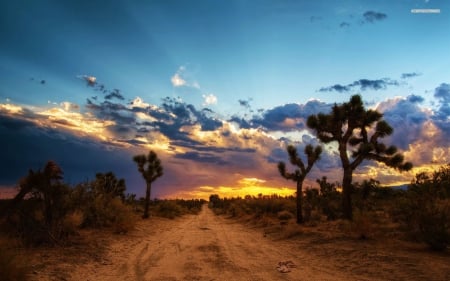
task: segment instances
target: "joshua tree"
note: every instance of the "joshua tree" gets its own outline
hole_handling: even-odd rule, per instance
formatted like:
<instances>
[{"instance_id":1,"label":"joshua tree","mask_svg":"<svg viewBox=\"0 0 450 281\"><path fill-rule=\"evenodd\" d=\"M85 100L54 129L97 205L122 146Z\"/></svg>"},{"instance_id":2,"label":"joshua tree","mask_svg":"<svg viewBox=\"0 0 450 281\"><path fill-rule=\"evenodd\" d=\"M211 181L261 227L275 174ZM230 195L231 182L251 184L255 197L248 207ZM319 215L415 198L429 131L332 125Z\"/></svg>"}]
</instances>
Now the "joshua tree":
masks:
<instances>
[{"instance_id":1,"label":"joshua tree","mask_svg":"<svg viewBox=\"0 0 450 281\"><path fill-rule=\"evenodd\" d=\"M286 148L289 155L290 163L298 167L294 172L290 173L286 171L286 166L284 162L278 162L278 169L282 177L286 178L285 179L294 181L297 185L297 195L296 199L297 209L297 223L299 224L303 223L302 204L302 200L303 194L302 187L304 179L320 156L322 150L321 146L316 146L314 149L312 145L307 145L304 151L307 157L307 168L302 160L298 155L297 150L294 146L290 145Z\"/></svg>"},{"instance_id":2,"label":"joshua tree","mask_svg":"<svg viewBox=\"0 0 450 281\"><path fill-rule=\"evenodd\" d=\"M113 172L109 172L105 173L97 173L95 180L91 183L93 189L96 194L109 195L111 198L118 197L123 201L125 200L125 196L126 184L124 179L117 179Z\"/></svg>"},{"instance_id":3,"label":"joshua tree","mask_svg":"<svg viewBox=\"0 0 450 281\"><path fill-rule=\"evenodd\" d=\"M413 165L409 162L404 162L404 158L402 154L397 152L397 148L393 146L388 147L384 144L379 142L379 139L391 135L394 130L386 121L382 120L382 114L375 110L366 110L360 95L355 95L350 98L350 101L339 105L334 105L331 112L327 114L320 113L316 115L310 115L307 121L307 126L315 131L318 138L324 143L329 143L335 141L338 143L338 148L343 170L343 200L342 204L343 210L343 215L345 219L352 220L352 206L351 199L353 171L365 160L374 160L385 164L401 171L406 170L410 170ZM372 134L369 138L369 130ZM351 152L351 160L348 153ZM349 146L352 148L349 152Z\"/></svg>"},{"instance_id":4,"label":"joshua tree","mask_svg":"<svg viewBox=\"0 0 450 281\"><path fill-rule=\"evenodd\" d=\"M142 155L137 155L133 157L134 163L135 161L138 167L138 170L142 175L146 183L146 189L145 206L143 218L149 218L149 209L151 190L151 185L155 180L163 175L163 168L160 160L157 155L154 151L150 151L148 156Z\"/></svg>"}]
</instances>

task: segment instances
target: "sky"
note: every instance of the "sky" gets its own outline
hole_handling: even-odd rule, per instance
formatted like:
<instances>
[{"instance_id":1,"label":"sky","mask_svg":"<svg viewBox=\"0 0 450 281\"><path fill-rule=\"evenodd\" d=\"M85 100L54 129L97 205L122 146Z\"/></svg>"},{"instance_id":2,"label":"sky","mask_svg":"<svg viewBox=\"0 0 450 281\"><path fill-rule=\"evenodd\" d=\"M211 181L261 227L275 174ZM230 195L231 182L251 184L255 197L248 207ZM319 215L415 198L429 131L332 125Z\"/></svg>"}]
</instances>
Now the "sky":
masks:
<instances>
[{"instance_id":1,"label":"sky","mask_svg":"<svg viewBox=\"0 0 450 281\"><path fill-rule=\"evenodd\" d=\"M153 184L152 198L206 198L214 192L226 197L260 193L290 195L294 193L295 184L280 177L276 167L278 161L287 161L286 145L293 143L301 152L307 144L321 144L305 124L308 115L329 112L333 104L348 101L353 94L361 94L367 108L379 110L395 130L384 142L396 145L414 165L413 171L400 173L375 162L364 162L355 172L354 181L373 178L385 185L398 185L410 182L416 172L429 170L450 162L449 138L450 134L450 2L445 0L380 0L304 1L300 0L220 1L216 0L100 1L17 0L0 2L0 138L3 149L0 164L0 197L9 194L28 170L42 168L49 159L55 161L63 168L65 181L72 184L93 179L97 172L113 171L117 177L126 179L128 192L143 195L145 184L131 157L155 150L163 163L164 175ZM342 180L342 173L336 146L326 144L320 160L308 176L305 185L314 187L316 179L326 175L331 182Z\"/></svg>"}]
</instances>

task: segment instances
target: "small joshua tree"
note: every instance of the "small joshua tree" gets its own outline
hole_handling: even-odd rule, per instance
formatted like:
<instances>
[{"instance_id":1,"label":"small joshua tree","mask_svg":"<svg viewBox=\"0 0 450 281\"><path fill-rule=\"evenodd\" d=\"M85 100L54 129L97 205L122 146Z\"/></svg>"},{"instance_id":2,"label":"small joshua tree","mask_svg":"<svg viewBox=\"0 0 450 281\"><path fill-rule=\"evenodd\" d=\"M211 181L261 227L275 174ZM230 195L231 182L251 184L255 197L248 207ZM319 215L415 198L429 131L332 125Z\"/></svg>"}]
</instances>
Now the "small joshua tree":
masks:
<instances>
[{"instance_id":1,"label":"small joshua tree","mask_svg":"<svg viewBox=\"0 0 450 281\"><path fill-rule=\"evenodd\" d=\"M135 161L138 167L138 170L142 175L146 183L146 192L144 213L143 218L149 218L149 209L151 190L151 185L155 180L163 175L163 168L160 160L157 155L154 151L150 151L148 156L144 155L137 155L133 157L134 163Z\"/></svg>"},{"instance_id":2,"label":"small joshua tree","mask_svg":"<svg viewBox=\"0 0 450 281\"><path fill-rule=\"evenodd\" d=\"M297 224L303 224L302 203L302 190L303 182L306 176L310 171L316 161L320 158L320 154L322 153L322 146L316 146L315 148L311 145L307 145L304 151L307 157L307 164L306 168L302 160L298 155L297 150L294 146L290 145L287 148L287 150L291 164L298 167L294 172L290 173L286 171L286 165L283 161L278 163L278 169L282 177L286 178L285 179L294 181L297 185L297 195L296 199L297 211Z\"/></svg>"}]
</instances>

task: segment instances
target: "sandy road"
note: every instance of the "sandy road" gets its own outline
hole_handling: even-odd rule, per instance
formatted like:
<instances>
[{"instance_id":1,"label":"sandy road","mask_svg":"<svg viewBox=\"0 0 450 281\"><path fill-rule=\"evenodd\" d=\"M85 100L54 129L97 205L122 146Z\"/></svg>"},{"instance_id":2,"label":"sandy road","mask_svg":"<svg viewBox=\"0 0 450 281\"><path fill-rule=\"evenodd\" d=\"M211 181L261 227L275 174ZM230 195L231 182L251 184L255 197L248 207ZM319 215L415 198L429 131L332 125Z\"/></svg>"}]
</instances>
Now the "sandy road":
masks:
<instances>
[{"instance_id":1,"label":"sandy road","mask_svg":"<svg viewBox=\"0 0 450 281\"><path fill-rule=\"evenodd\" d=\"M70 275L72 280L211 280L348 280L347 276L341 276L331 269L327 270L309 257L307 253L282 242L274 242L265 237L260 231L247 228L239 224L214 215L205 205L200 214L196 216L188 216L172 221L153 218L140 224L135 232L111 244L105 258L97 265L89 264L77 267ZM279 273L276 268L278 262L291 260L297 266L288 273Z\"/></svg>"}]
</instances>

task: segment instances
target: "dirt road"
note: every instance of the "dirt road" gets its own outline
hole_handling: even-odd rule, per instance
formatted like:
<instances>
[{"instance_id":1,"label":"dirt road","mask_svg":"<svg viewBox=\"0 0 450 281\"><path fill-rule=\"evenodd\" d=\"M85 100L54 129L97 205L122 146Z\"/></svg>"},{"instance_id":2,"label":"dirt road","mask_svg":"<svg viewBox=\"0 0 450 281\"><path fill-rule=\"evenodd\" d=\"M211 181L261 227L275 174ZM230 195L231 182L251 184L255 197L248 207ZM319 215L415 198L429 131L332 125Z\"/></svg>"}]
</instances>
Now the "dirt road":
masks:
<instances>
[{"instance_id":1,"label":"dirt road","mask_svg":"<svg viewBox=\"0 0 450 281\"><path fill-rule=\"evenodd\" d=\"M172 220L152 217L148 220L140 220L136 229L125 235L113 235L109 232L96 233L89 244L82 243L66 248L37 249L32 280L40 281L55 280L93 281L140 280L152 281L199 280L217 281L222 280L243 280L247 281L260 280L444 280L450 280L450 253L432 253L422 245L403 242L399 240L370 239L363 241L331 231L330 225L322 231L318 228L302 228L296 239L276 240L270 235L263 235L269 228L253 228L223 217L214 215L205 205L199 215L190 215ZM283 267L291 272L281 273L276 269L279 262L291 262L295 267Z\"/></svg>"},{"instance_id":2,"label":"dirt road","mask_svg":"<svg viewBox=\"0 0 450 281\"><path fill-rule=\"evenodd\" d=\"M331 271L326 271L323 266L314 266L314 261L305 253L292 248L287 243L284 248L282 242L274 242L264 236L262 232L214 215L205 205L200 214L196 216L188 216L173 221L163 220L155 218L139 224L137 231L112 244L104 259L96 265L91 263L73 269L69 276L71 280L226 280L348 280L349 278ZM286 267L291 271L287 273L280 273L277 269L278 262L291 261L296 267L292 268Z\"/></svg>"}]
</instances>

